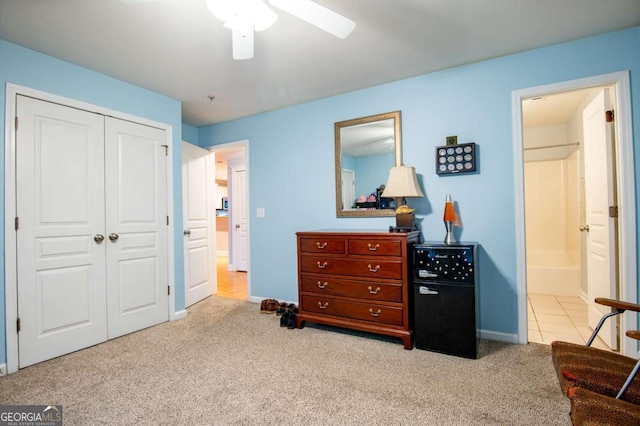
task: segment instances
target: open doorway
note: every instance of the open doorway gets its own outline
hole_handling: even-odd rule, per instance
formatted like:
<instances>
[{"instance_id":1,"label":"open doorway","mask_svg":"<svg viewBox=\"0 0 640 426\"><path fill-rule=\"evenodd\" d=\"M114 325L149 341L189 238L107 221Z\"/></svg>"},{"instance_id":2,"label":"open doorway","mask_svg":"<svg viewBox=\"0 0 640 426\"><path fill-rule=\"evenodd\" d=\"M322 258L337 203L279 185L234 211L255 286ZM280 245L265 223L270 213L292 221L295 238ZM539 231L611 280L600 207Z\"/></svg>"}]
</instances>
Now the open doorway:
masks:
<instances>
[{"instance_id":1,"label":"open doorway","mask_svg":"<svg viewBox=\"0 0 640 426\"><path fill-rule=\"evenodd\" d=\"M249 249L248 244L249 238L248 215L248 140L210 147L210 151L215 152L216 163L215 172L214 202L216 214L216 265L218 285L218 296L247 300L249 296Z\"/></svg>"},{"instance_id":2,"label":"open doorway","mask_svg":"<svg viewBox=\"0 0 640 426\"><path fill-rule=\"evenodd\" d=\"M595 309L588 303L598 296L636 301L635 215L634 169L632 151L630 101L628 73L622 72L517 91L513 93L514 129L514 172L516 188L516 213L519 343L531 341L544 341L545 337L537 318L538 313L547 320L549 315L557 315L555 327L544 324L550 339L554 333L563 340L574 340L558 336L561 321L573 329L573 336L579 339L588 332L589 318L580 302L585 301L587 313ZM612 249L608 264L617 275L618 288L607 294L599 294L603 290L590 285L589 270L589 253L593 232L587 233L590 220L587 191L592 194L592 189L587 189L589 172L584 169L585 160L589 154L584 150L585 140L579 129L586 129L582 122L585 111L597 94L603 94L608 87L612 106L616 119L611 128L615 135L611 157L611 165L616 172L610 179L613 204L618 200L618 219L608 218L608 206L605 222L610 221L617 225L618 240L612 239ZM526 111L531 105L555 98L566 101L571 96L578 98L577 109L570 114L574 118L560 123L542 122L533 127ZM637 319L633 316L625 314L621 320L620 330L624 331L635 327ZM621 352L631 354L633 347L621 340ZM539 300L546 299L547 303L532 303L531 294L540 294ZM551 116L561 116L560 106L549 108ZM567 314L571 311L577 313L575 321ZM613 323L612 334L619 335ZM554 174L561 180L551 181ZM604 122L604 112L600 118ZM535 312L535 304L540 308Z\"/></svg>"},{"instance_id":3,"label":"open doorway","mask_svg":"<svg viewBox=\"0 0 640 426\"><path fill-rule=\"evenodd\" d=\"M613 126L604 122L604 111L600 114L591 113L595 105L611 103L609 86L599 86L522 99L523 146L526 235L528 338L530 342L550 344L554 339L585 345L593 330L589 320L589 312L594 293L593 280L588 279L595 265L590 265L589 248L595 236L589 235L589 225L599 236L598 221L608 226L609 218L597 218L588 214L594 210L595 196L601 193L593 186L602 182L600 190L611 191L605 195L605 205L615 205L615 170L613 166ZM612 265L611 289L597 296L618 298L615 243L617 239L614 228L611 233L612 251L604 253L598 259L608 267ZM611 336L606 340L597 337L592 346L617 351L617 336ZM595 131L590 122L595 119L602 122L602 129L608 131L607 136ZM601 155L593 156L593 147L603 145ZM610 225L616 225L612 217Z\"/></svg>"}]
</instances>

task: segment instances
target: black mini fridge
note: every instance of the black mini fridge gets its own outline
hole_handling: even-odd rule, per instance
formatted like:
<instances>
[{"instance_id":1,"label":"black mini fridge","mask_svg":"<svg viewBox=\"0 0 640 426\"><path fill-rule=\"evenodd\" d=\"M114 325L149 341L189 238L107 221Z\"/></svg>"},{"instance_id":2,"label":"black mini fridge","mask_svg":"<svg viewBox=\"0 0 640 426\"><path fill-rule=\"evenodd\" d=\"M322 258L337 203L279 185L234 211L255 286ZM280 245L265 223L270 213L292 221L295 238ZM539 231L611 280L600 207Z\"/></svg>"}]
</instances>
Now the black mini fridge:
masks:
<instances>
[{"instance_id":1,"label":"black mini fridge","mask_svg":"<svg viewBox=\"0 0 640 426\"><path fill-rule=\"evenodd\" d=\"M479 334L477 328L479 312L477 285L478 267L476 243L458 243L454 244L432 243L426 243L413 246L413 312L415 343L416 348L469 358L476 359L479 340Z\"/></svg>"}]
</instances>

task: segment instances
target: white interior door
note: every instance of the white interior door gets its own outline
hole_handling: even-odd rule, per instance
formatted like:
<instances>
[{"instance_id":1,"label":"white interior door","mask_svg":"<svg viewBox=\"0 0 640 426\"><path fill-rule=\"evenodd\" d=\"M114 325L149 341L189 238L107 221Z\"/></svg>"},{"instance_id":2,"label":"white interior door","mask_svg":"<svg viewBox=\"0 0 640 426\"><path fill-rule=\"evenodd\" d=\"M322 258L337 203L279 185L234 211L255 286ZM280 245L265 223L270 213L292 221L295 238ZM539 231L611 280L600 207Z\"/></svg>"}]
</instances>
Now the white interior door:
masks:
<instances>
[{"instance_id":1,"label":"white interior door","mask_svg":"<svg viewBox=\"0 0 640 426\"><path fill-rule=\"evenodd\" d=\"M166 142L166 135L164 130L106 116L105 120L106 158L107 167L105 171L107 224L106 229L108 300L108 334L110 339L168 320L167 230L168 226L167 205L167 175L166 170L167 152L163 146Z\"/></svg>"},{"instance_id":2,"label":"white interior door","mask_svg":"<svg viewBox=\"0 0 640 426\"><path fill-rule=\"evenodd\" d=\"M233 223L232 227L233 237L233 250L234 254L233 259L235 270L240 271L248 271L248 210L246 170L245 166L232 167L232 185L231 214Z\"/></svg>"},{"instance_id":3,"label":"white interior door","mask_svg":"<svg viewBox=\"0 0 640 426\"><path fill-rule=\"evenodd\" d=\"M182 148L182 181L184 233L185 287L185 303L187 307L217 292L217 280L214 254L216 245L215 240L214 211L211 194L214 186L214 174L213 167L215 157L213 153L183 141Z\"/></svg>"},{"instance_id":4,"label":"white interior door","mask_svg":"<svg viewBox=\"0 0 640 426\"><path fill-rule=\"evenodd\" d=\"M356 199L355 190L355 172L351 170L346 169L342 169L341 177L342 181L342 210L350 210L354 208L354 204Z\"/></svg>"},{"instance_id":5,"label":"white interior door","mask_svg":"<svg viewBox=\"0 0 640 426\"><path fill-rule=\"evenodd\" d=\"M17 116L20 122L16 138L17 164L16 186L16 206L19 225L17 233L18 314L20 319L19 346L19 367L23 367L99 343L107 340L106 284L105 277L105 246L109 241L101 241L99 236L105 233L104 196L104 121L102 116L84 111L17 95Z\"/></svg>"},{"instance_id":6,"label":"white interior door","mask_svg":"<svg viewBox=\"0 0 640 426\"><path fill-rule=\"evenodd\" d=\"M588 320L590 327L595 327L602 316L611 309L594 303L595 297L617 298L617 285L615 261L616 246L615 241L615 219L609 217L608 206L613 206L615 202L611 124L605 121L605 113L609 108L609 96L608 89L603 89L598 95L585 109L583 113L585 168L585 198L587 222L589 229L587 238ZM609 318L598 335L600 336L610 348L617 349L617 334L616 321Z\"/></svg>"}]
</instances>

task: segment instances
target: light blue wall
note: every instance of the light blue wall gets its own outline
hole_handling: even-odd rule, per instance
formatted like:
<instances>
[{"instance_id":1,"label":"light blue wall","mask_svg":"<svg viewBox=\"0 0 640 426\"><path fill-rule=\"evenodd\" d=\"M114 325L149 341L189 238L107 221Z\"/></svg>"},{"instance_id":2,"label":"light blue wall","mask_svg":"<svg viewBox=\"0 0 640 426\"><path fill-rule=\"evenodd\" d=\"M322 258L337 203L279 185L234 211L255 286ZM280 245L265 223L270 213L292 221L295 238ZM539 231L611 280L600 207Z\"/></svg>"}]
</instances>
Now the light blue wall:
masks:
<instances>
[{"instance_id":1,"label":"light blue wall","mask_svg":"<svg viewBox=\"0 0 640 426\"><path fill-rule=\"evenodd\" d=\"M371 194L376 194L376 189L381 185L386 185L388 177L388 172L395 164L395 158L394 154L379 155L360 157L355 158L356 194L356 198L364 194L366 198Z\"/></svg>"},{"instance_id":2,"label":"light blue wall","mask_svg":"<svg viewBox=\"0 0 640 426\"><path fill-rule=\"evenodd\" d=\"M416 208L424 239L441 241L444 237L442 218L445 196L451 194L458 207L463 227L461 239L477 241L481 244L480 269L481 329L514 337L517 332L517 307L514 177L511 93L515 90L630 69L634 118L634 147L640 139L640 27L629 29L437 72L228 122L200 128L200 145L204 147L244 139L249 139L250 272L252 296L297 300L296 231L333 228L386 230L394 218L335 218L333 122L397 110L402 111L402 131L404 164L415 166L427 198L409 200L409 204ZM444 144L447 135L457 135L460 143L473 142L477 143L478 173L439 177L435 173L434 148ZM254 212L257 207L267 208L265 218L257 219Z\"/></svg>"},{"instance_id":3,"label":"light blue wall","mask_svg":"<svg viewBox=\"0 0 640 426\"><path fill-rule=\"evenodd\" d=\"M182 140L190 143L194 145L198 145L199 131L197 127L192 126L182 122Z\"/></svg>"},{"instance_id":4,"label":"light blue wall","mask_svg":"<svg viewBox=\"0 0 640 426\"><path fill-rule=\"evenodd\" d=\"M173 126L173 169L174 205L173 222L182 224L181 178L181 140L182 136L181 105L179 101L123 82L4 41L0 40L0 122L0 136L5 146L5 104L6 82L70 98L167 124ZM175 300L176 310L184 310L184 282L182 230L179 225L174 232L175 256ZM2 243L0 265L0 364L6 363L5 290L5 280L4 243ZM4 148L0 154L1 183L0 188L0 199L4 201ZM4 242L4 207L0 212L0 240Z\"/></svg>"}]
</instances>

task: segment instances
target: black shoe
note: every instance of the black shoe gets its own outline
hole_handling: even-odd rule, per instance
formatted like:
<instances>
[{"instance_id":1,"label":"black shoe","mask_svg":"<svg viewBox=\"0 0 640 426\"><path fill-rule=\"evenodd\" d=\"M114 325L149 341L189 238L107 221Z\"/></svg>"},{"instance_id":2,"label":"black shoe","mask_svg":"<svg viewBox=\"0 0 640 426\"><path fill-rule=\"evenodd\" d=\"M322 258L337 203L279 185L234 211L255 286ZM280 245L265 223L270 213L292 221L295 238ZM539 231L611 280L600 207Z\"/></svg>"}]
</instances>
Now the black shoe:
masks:
<instances>
[{"instance_id":1,"label":"black shoe","mask_svg":"<svg viewBox=\"0 0 640 426\"><path fill-rule=\"evenodd\" d=\"M288 329L295 329L296 327L296 315L294 312L290 312L286 325Z\"/></svg>"},{"instance_id":2,"label":"black shoe","mask_svg":"<svg viewBox=\"0 0 640 426\"><path fill-rule=\"evenodd\" d=\"M288 322L290 315L289 311L285 311L280 318L280 327L286 327L288 324Z\"/></svg>"}]
</instances>

